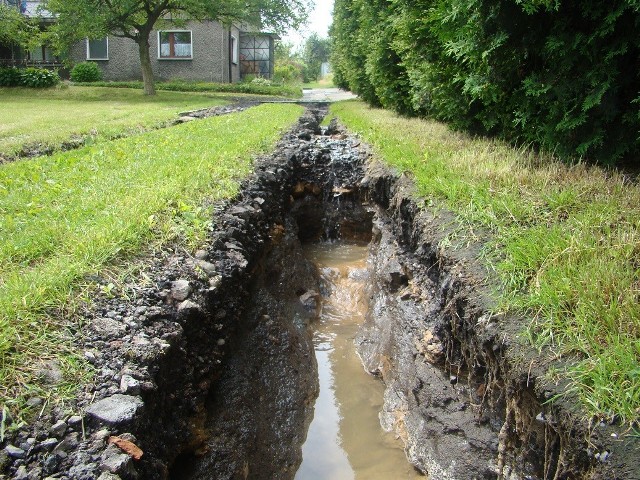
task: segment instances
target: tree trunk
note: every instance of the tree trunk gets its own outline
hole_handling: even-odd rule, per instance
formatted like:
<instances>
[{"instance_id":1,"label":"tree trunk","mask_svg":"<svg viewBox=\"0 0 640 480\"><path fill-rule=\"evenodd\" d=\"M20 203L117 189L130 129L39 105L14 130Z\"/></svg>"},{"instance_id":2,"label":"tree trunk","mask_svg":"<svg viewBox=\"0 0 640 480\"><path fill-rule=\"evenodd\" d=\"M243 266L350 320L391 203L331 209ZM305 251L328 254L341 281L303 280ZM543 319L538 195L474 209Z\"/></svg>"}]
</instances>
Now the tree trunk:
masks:
<instances>
[{"instance_id":1,"label":"tree trunk","mask_svg":"<svg viewBox=\"0 0 640 480\"><path fill-rule=\"evenodd\" d=\"M144 87L144 95L155 95L156 93L149 51L150 47L149 42L149 34L144 35L141 33L137 41L139 49L139 53Z\"/></svg>"}]
</instances>

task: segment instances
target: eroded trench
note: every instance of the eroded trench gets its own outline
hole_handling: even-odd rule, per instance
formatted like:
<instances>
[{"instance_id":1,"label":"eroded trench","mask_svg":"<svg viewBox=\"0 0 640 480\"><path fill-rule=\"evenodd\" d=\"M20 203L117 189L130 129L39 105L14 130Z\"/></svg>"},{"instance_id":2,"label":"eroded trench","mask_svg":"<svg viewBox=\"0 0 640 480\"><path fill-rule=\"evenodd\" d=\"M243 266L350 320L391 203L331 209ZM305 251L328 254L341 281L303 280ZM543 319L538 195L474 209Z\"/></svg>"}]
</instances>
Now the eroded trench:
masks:
<instances>
[{"instance_id":1,"label":"eroded trench","mask_svg":"<svg viewBox=\"0 0 640 480\"><path fill-rule=\"evenodd\" d=\"M435 214L415 203L410 180L395 174L373 160L366 147L332 123L327 127L318 126L327 109L309 107L296 128L283 139L275 154L260 161L235 202L221 208L208 248L193 259L192 293L187 301L164 300L174 310L151 318L151 324L167 345L163 354L150 359L131 353L153 379L154 387L140 393L145 405L131 423L113 426L112 433L131 432L146 452L141 460L103 469L125 478L220 479L415 479L540 478L595 478L606 466L589 455L582 431L571 415L545 402L546 394L527 361L512 361L521 355L487 313L487 302L478 291L487 274L472 261L478 251L462 248L446 253L438 246L452 220L444 213Z\"/></svg>"}]
</instances>

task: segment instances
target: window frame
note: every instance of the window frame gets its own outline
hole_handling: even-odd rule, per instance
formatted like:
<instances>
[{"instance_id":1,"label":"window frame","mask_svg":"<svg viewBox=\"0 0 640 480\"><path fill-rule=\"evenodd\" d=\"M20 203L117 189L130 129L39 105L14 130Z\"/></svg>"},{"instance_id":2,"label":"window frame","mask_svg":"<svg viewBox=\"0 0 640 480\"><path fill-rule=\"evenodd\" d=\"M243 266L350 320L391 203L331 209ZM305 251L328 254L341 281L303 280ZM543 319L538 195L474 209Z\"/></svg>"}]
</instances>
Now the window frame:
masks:
<instances>
[{"instance_id":1,"label":"window frame","mask_svg":"<svg viewBox=\"0 0 640 480\"><path fill-rule=\"evenodd\" d=\"M91 54L90 49L90 39L86 37L86 60L91 61L108 61L109 59L109 38L110 37L106 36L104 38L106 42L106 57L102 58L93 58L89 55ZM102 40L100 39L94 39L94 41L97 40Z\"/></svg>"},{"instance_id":2,"label":"window frame","mask_svg":"<svg viewBox=\"0 0 640 480\"><path fill-rule=\"evenodd\" d=\"M239 45L238 38L234 35L230 35L231 41L231 58L232 64L237 65L239 64Z\"/></svg>"},{"instance_id":3,"label":"window frame","mask_svg":"<svg viewBox=\"0 0 640 480\"><path fill-rule=\"evenodd\" d=\"M157 30L157 60L193 60L193 30ZM161 39L160 37L162 33L190 33L190 40L191 52L190 56L161 56Z\"/></svg>"}]
</instances>

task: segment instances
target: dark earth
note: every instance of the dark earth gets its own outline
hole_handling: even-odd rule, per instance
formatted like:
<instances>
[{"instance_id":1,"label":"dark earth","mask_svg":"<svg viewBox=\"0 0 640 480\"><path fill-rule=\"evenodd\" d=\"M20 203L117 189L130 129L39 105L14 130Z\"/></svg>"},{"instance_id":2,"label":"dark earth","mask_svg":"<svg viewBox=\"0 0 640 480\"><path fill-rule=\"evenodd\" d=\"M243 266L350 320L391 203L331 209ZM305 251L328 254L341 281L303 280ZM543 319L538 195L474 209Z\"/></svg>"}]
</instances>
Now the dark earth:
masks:
<instances>
[{"instance_id":1,"label":"dark earth","mask_svg":"<svg viewBox=\"0 0 640 480\"><path fill-rule=\"evenodd\" d=\"M120 287L110 291L108 278L98 278L93 303L85 308L77 346L97 373L93 382L83 387L75 401L51 409L30 425L8 432L0 451L0 478L33 479L292 479L301 461L301 451L318 387L315 362L308 326L318 315L318 272L301 256L301 243L340 238L370 238L370 311L356 341L366 370L380 377L386 386L381 425L402 438L409 462L433 479L601 479L640 479L638 437L615 425L585 422L573 400L547 402L564 388L544 379L552 360L549 352L537 353L519 339L527 320L491 315L489 288L492 277L477 259L481 242L448 242L457 226L449 212L427 208L415 195L410 177L390 171L375 160L365 145L335 124L319 127L327 107L312 104L271 155L257 160L255 170L234 201L218 205L208 242L195 252L186 252L174 245L136 260L142 267ZM59 368L51 364L49 382L59 381Z\"/></svg>"}]
</instances>

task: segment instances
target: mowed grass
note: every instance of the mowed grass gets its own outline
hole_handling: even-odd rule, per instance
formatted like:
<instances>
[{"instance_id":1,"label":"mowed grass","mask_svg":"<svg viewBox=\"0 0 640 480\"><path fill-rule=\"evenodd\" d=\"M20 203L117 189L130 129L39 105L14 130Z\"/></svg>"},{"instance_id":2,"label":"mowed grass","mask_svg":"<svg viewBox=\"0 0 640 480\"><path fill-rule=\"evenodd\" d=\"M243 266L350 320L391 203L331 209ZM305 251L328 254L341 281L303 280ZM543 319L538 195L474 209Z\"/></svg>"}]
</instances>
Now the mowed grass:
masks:
<instances>
[{"instance_id":1,"label":"mowed grass","mask_svg":"<svg viewBox=\"0 0 640 480\"><path fill-rule=\"evenodd\" d=\"M490 232L493 239L485 250L485 258L498 274L497 303L499 310L517 313L532 319L528 334L534 345L550 347L558 355L576 354L582 359L563 373L571 379L570 394L577 394L589 415L607 418L617 417L632 424L640 419L640 186L618 173L584 165L569 166L524 149L518 150L500 142L474 138L452 132L443 124L425 120L401 118L387 111L369 108L360 102L343 102L333 105L331 111L350 129L361 134L391 166L414 175L420 195L429 203L455 211L468 234L479 227Z\"/></svg>"},{"instance_id":2,"label":"mowed grass","mask_svg":"<svg viewBox=\"0 0 640 480\"><path fill-rule=\"evenodd\" d=\"M0 88L0 156L13 156L25 146L40 144L56 148L73 137L85 137L93 141L112 138L155 127L177 117L178 112L227 104L228 100L223 95L208 93L160 92L154 97L144 96L140 90L69 86L49 89Z\"/></svg>"},{"instance_id":3,"label":"mowed grass","mask_svg":"<svg viewBox=\"0 0 640 480\"><path fill-rule=\"evenodd\" d=\"M174 240L196 244L205 236L212 209L202 206L237 194L239 182L252 168L252 155L270 149L303 112L301 107L289 104L260 106L239 113L202 120L45 157L0 165L0 403L15 412L21 411L28 396L54 397L73 382L81 372L66 329L78 328L56 314L75 295L74 287L88 275L99 271L112 261L141 251L150 242ZM52 393L38 383L37 373L52 358L61 365L67 382Z\"/></svg>"}]
</instances>

